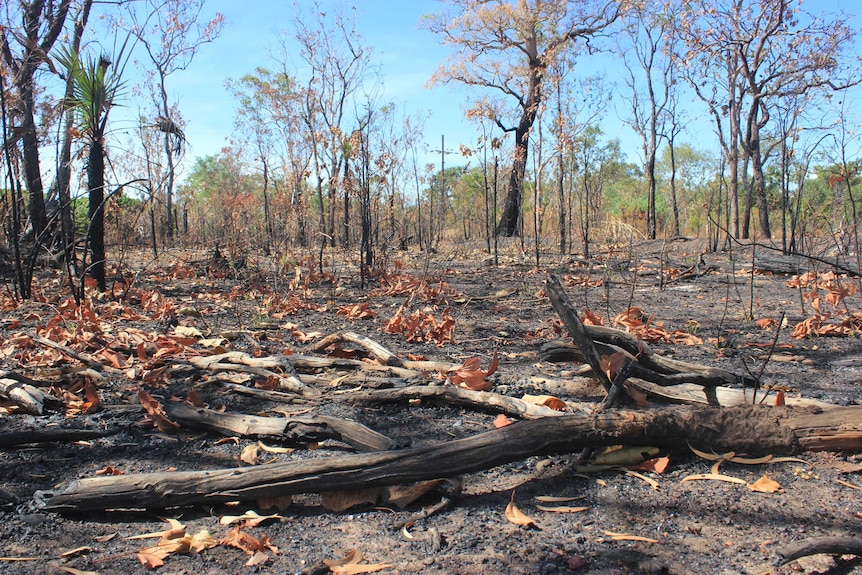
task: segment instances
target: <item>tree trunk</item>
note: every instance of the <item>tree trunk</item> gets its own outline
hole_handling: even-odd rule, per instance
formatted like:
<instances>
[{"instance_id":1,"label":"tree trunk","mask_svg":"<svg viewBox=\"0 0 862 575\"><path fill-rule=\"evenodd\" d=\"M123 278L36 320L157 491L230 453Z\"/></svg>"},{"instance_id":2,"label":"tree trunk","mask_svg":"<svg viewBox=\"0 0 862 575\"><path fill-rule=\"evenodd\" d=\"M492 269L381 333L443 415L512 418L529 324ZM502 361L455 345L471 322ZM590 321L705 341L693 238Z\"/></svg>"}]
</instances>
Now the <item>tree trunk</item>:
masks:
<instances>
[{"instance_id":1,"label":"tree trunk","mask_svg":"<svg viewBox=\"0 0 862 575\"><path fill-rule=\"evenodd\" d=\"M523 114L518 127L515 132L515 148L512 168L510 174L509 185L501 218L496 230L496 234L508 237L515 236L518 232L521 214L521 208L528 149L528 143L529 133L535 114L526 110Z\"/></svg>"},{"instance_id":2,"label":"tree trunk","mask_svg":"<svg viewBox=\"0 0 862 575\"><path fill-rule=\"evenodd\" d=\"M89 241L91 257L91 263L89 267L89 275L95 279L100 292L106 291L104 224L104 160L103 145L99 136L90 142L87 169L87 174L89 194L89 204L88 211L90 220L89 231Z\"/></svg>"},{"instance_id":3,"label":"tree trunk","mask_svg":"<svg viewBox=\"0 0 862 575\"><path fill-rule=\"evenodd\" d=\"M346 455L241 468L93 477L78 480L57 491L34 493L35 506L48 511L79 512L104 509L157 508L251 500L302 493L344 490L422 481L484 470L535 455L575 452L584 448L616 444L645 445L688 451L689 446L718 453L733 451L751 454L790 454L805 450L857 450L862 448L862 407L838 407L826 410L744 405L726 408L671 407L641 411L614 411L590 415L569 415L524 421L462 439L400 450Z\"/></svg>"},{"instance_id":4,"label":"tree trunk","mask_svg":"<svg viewBox=\"0 0 862 575\"><path fill-rule=\"evenodd\" d=\"M32 74L29 79L25 78L19 84L19 91L23 107L21 128L23 153L22 157L28 195L28 211L34 236L37 237L43 232L47 225L47 218L45 205L43 185L40 168L39 149L39 142L34 117L35 109Z\"/></svg>"}]
</instances>

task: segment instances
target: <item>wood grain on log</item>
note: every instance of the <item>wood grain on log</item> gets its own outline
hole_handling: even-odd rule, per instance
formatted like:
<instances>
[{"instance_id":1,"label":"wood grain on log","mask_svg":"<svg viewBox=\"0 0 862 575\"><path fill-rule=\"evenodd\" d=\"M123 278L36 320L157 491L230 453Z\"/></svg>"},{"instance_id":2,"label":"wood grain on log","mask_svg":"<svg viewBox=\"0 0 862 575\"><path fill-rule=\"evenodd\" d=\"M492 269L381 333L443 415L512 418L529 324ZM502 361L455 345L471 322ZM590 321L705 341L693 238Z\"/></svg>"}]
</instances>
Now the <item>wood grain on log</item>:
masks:
<instances>
[{"instance_id":1,"label":"wood grain on log","mask_svg":"<svg viewBox=\"0 0 862 575\"><path fill-rule=\"evenodd\" d=\"M57 491L36 492L33 506L44 510L74 512L101 509L156 508L203 504L212 504L304 493L406 483L484 470L535 455L568 452L612 444L647 445L685 450L689 444L701 449L753 454L783 454L822 449L862 450L862 406L838 407L831 409L749 406L725 408L703 407L671 407L639 411L615 411L589 415L573 415L525 421L463 439L400 450L339 456L235 469L138 474L80 479Z\"/></svg>"}]
</instances>

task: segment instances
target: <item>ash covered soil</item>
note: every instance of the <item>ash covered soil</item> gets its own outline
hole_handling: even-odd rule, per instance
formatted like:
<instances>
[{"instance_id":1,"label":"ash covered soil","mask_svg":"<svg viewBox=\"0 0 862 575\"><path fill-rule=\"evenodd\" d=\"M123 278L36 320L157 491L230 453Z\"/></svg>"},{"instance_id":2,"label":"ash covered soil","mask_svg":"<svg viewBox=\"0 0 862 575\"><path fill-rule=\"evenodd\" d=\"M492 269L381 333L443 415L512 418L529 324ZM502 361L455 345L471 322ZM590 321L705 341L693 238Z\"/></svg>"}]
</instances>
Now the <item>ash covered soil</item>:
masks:
<instances>
[{"instance_id":1,"label":"ash covered soil","mask_svg":"<svg viewBox=\"0 0 862 575\"><path fill-rule=\"evenodd\" d=\"M689 452L666 452L670 465L662 474L644 472L659 488L621 470L580 473L573 467L577 454L533 457L455 479L405 508L372 503L342 512L329 511L315 492L297 496L281 511L249 504L142 511L129 510L62 514L45 512L32 503L34 491L57 489L109 467L127 473L238 468L243 449L258 442L257 437L226 441L220 435L184 428L170 435L146 425L136 392L142 389L164 404L187 396L193 388L212 409L277 417L299 413L324 414L357 421L409 447L467 437L492 429L498 413L430 402L355 405L338 400L338 391L358 386L356 381L322 385L323 397L315 404L287 405L239 395L186 369L171 371L184 357L165 355L163 379L113 372L97 383L102 409L86 415L55 412L37 416L6 410L0 417L0 434L24 430L120 428L116 435L77 443L26 444L0 449L0 574L98 573L103 575L149 573L136 552L158 540L129 538L168 529L167 517L180 521L190 535L205 529L218 541L234 529L219 518L252 510L282 517L244 530L257 539L268 537L267 560L249 566L250 554L224 543L198 553L172 553L155 572L166 574L326 573L319 563L359 550L363 565L386 565L381 574L569 574L703 573L716 574L862 573L860 559L815 555L780 567L775 563L785 545L807 537L858 535L862 530L862 456L858 453L800 453L802 461L749 466L726 461L719 472L753 483L765 474L781 486L777 493L759 493L743 485L714 481L680 481L689 475L709 472L711 463ZM204 338L225 336L227 348L262 356L302 352L309 341L346 330L367 336L399 356L459 363L476 356L486 370L495 351L500 356L491 391L515 397L546 394L583 406L597 406L605 394L594 380L576 375L577 365L541 363L537 351L541 343L562 337L558 320L542 289L548 270L559 275L573 305L609 319L634 306L654 325L699 337L703 344L651 342L656 354L742 373L761 374L762 385L783 386L787 397L799 396L842 405L858 405L862 388L862 346L858 335L792 337L793 329L820 305L825 324L861 310L860 293L848 293L837 306L811 300L811 287L787 287L791 274L751 272L753 259L749 248L730 253L704 253L702 241L639 244L587 260L546 255L540 269L512 246L500 254L498 265L484 252L432 255L402 252L389 253L390 279L376 278L362 291L350 256L329 254L324 277L307 268L297 287L269 270L264 260L216 274L204 254L175 254L172 262L149 266L133 285L144 301L114 299L142 314L127 320L117 314L97 337L64 342L91 355L116 333L133 327L146 333L173 333L178 325L197 328ZM81 364L66 356L40 355L25 338L65 312L45 287L45 301L6 306L0 344L0 367L62 388L81 381L67 370ZM401 306L443 318L447 312L455 322L453 342L414 342L382 328ZM327 441L281 453L261 452L261 461L288 461L350 453L345 444ZM192 308L200 313L165 314L157 320L144 304L156 290L178 310ZM569 505L588 508L572 514L539 510L540 496L576 498ZM411 294L383 290L398 275L429 280ZM367 303L374 317L351 319L337 313L341 307ZM446 508L403 527L404 522L446 496L451 502ZM518 526L505 518L510 500L536 525ZM303 306L291 310L272 304L302 291ZM826 267L804 262L804 271L828 271ZM330 382L340 374L324 372L319 380ZM80 332L67 317L62 329ZM98 311L112 302L110 296L93 307ZM784 322L770 351L782 314ZM433 287L425 301L417 294ZM209 349L190 345L204 355Z\"/></svg>"}]
</instances>

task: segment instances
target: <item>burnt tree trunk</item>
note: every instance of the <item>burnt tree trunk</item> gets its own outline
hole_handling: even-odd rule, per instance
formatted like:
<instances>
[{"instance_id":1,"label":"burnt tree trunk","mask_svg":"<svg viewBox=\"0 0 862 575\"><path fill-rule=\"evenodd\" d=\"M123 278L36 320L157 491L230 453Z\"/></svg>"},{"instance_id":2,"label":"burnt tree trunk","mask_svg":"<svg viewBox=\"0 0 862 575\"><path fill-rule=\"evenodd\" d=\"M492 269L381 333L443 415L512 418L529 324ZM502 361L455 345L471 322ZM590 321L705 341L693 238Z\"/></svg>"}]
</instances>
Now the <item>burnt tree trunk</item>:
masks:
<instances>
[{"instance_id":1,"label":"burnt tree trunk","mask_svg":"<svg viewBox=\"0 0 862 575\"><path fill-rule=\"evenodd\" d=\"M573 452L592 447L618 444L645 445L687 451L691 446L720 453L730 451L758 454L786 454L809 450L862 450L862 407L836 407L828 410L744 405L726 408L669 407L642 411L615 411L589 415L568 415L520 422L463 439L406 449L286 462L254 467L93 477L76 480L60 490L34 493L34 506L46 510L71 513L102 509L157 508L251 500L302 493L332 491L400 484L484 470L534 455Z\"/></svg>"}]
</instances>

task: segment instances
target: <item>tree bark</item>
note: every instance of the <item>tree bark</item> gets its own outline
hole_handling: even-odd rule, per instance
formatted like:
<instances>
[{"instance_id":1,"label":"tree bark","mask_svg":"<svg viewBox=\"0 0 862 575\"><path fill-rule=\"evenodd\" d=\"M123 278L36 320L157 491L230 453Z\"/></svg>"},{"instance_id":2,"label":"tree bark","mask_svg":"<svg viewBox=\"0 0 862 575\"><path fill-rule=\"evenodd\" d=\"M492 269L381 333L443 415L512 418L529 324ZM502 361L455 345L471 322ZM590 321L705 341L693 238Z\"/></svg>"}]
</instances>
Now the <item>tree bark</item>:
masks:
<instances>
[{"instance_id":1,"label":"tree bark","mask_svg":"<svg viewBox=\"0 0 862 575\"><path fill-rule=\"evenodd\" d=\"M203 504L209 505L310 492L320 492L406 483L479 471L535 455L580 451L584 448L616 444L656 446L662 448L685 450L690 446L717 452L735 451L753 454L788 454L806 450L862 450L862 406L838 407L827 410L753 406L724 408L671 407L642 411L617 411L588 415L571 415L520 422L463 439L394 451L346 455L241 468L93 477L78 480L57 491L39 491L34 494L34 507L49 511L76 512L105 509L158 508Z\"/></svg>"},{"instance_id":2,"label":"tree bark","mask_svg":"<svg viewBox=\"0 0 862 575\"><path fill-rule=\"evenodd\" d=\"M91 258L89 273L96 281L100 292L106 292L104 210L104 151L100 133L89 143L87 174L89 193L88 197L89 205L88 213L90 221L89 230L89 239Z\"/></svg>"}]
</instances>

